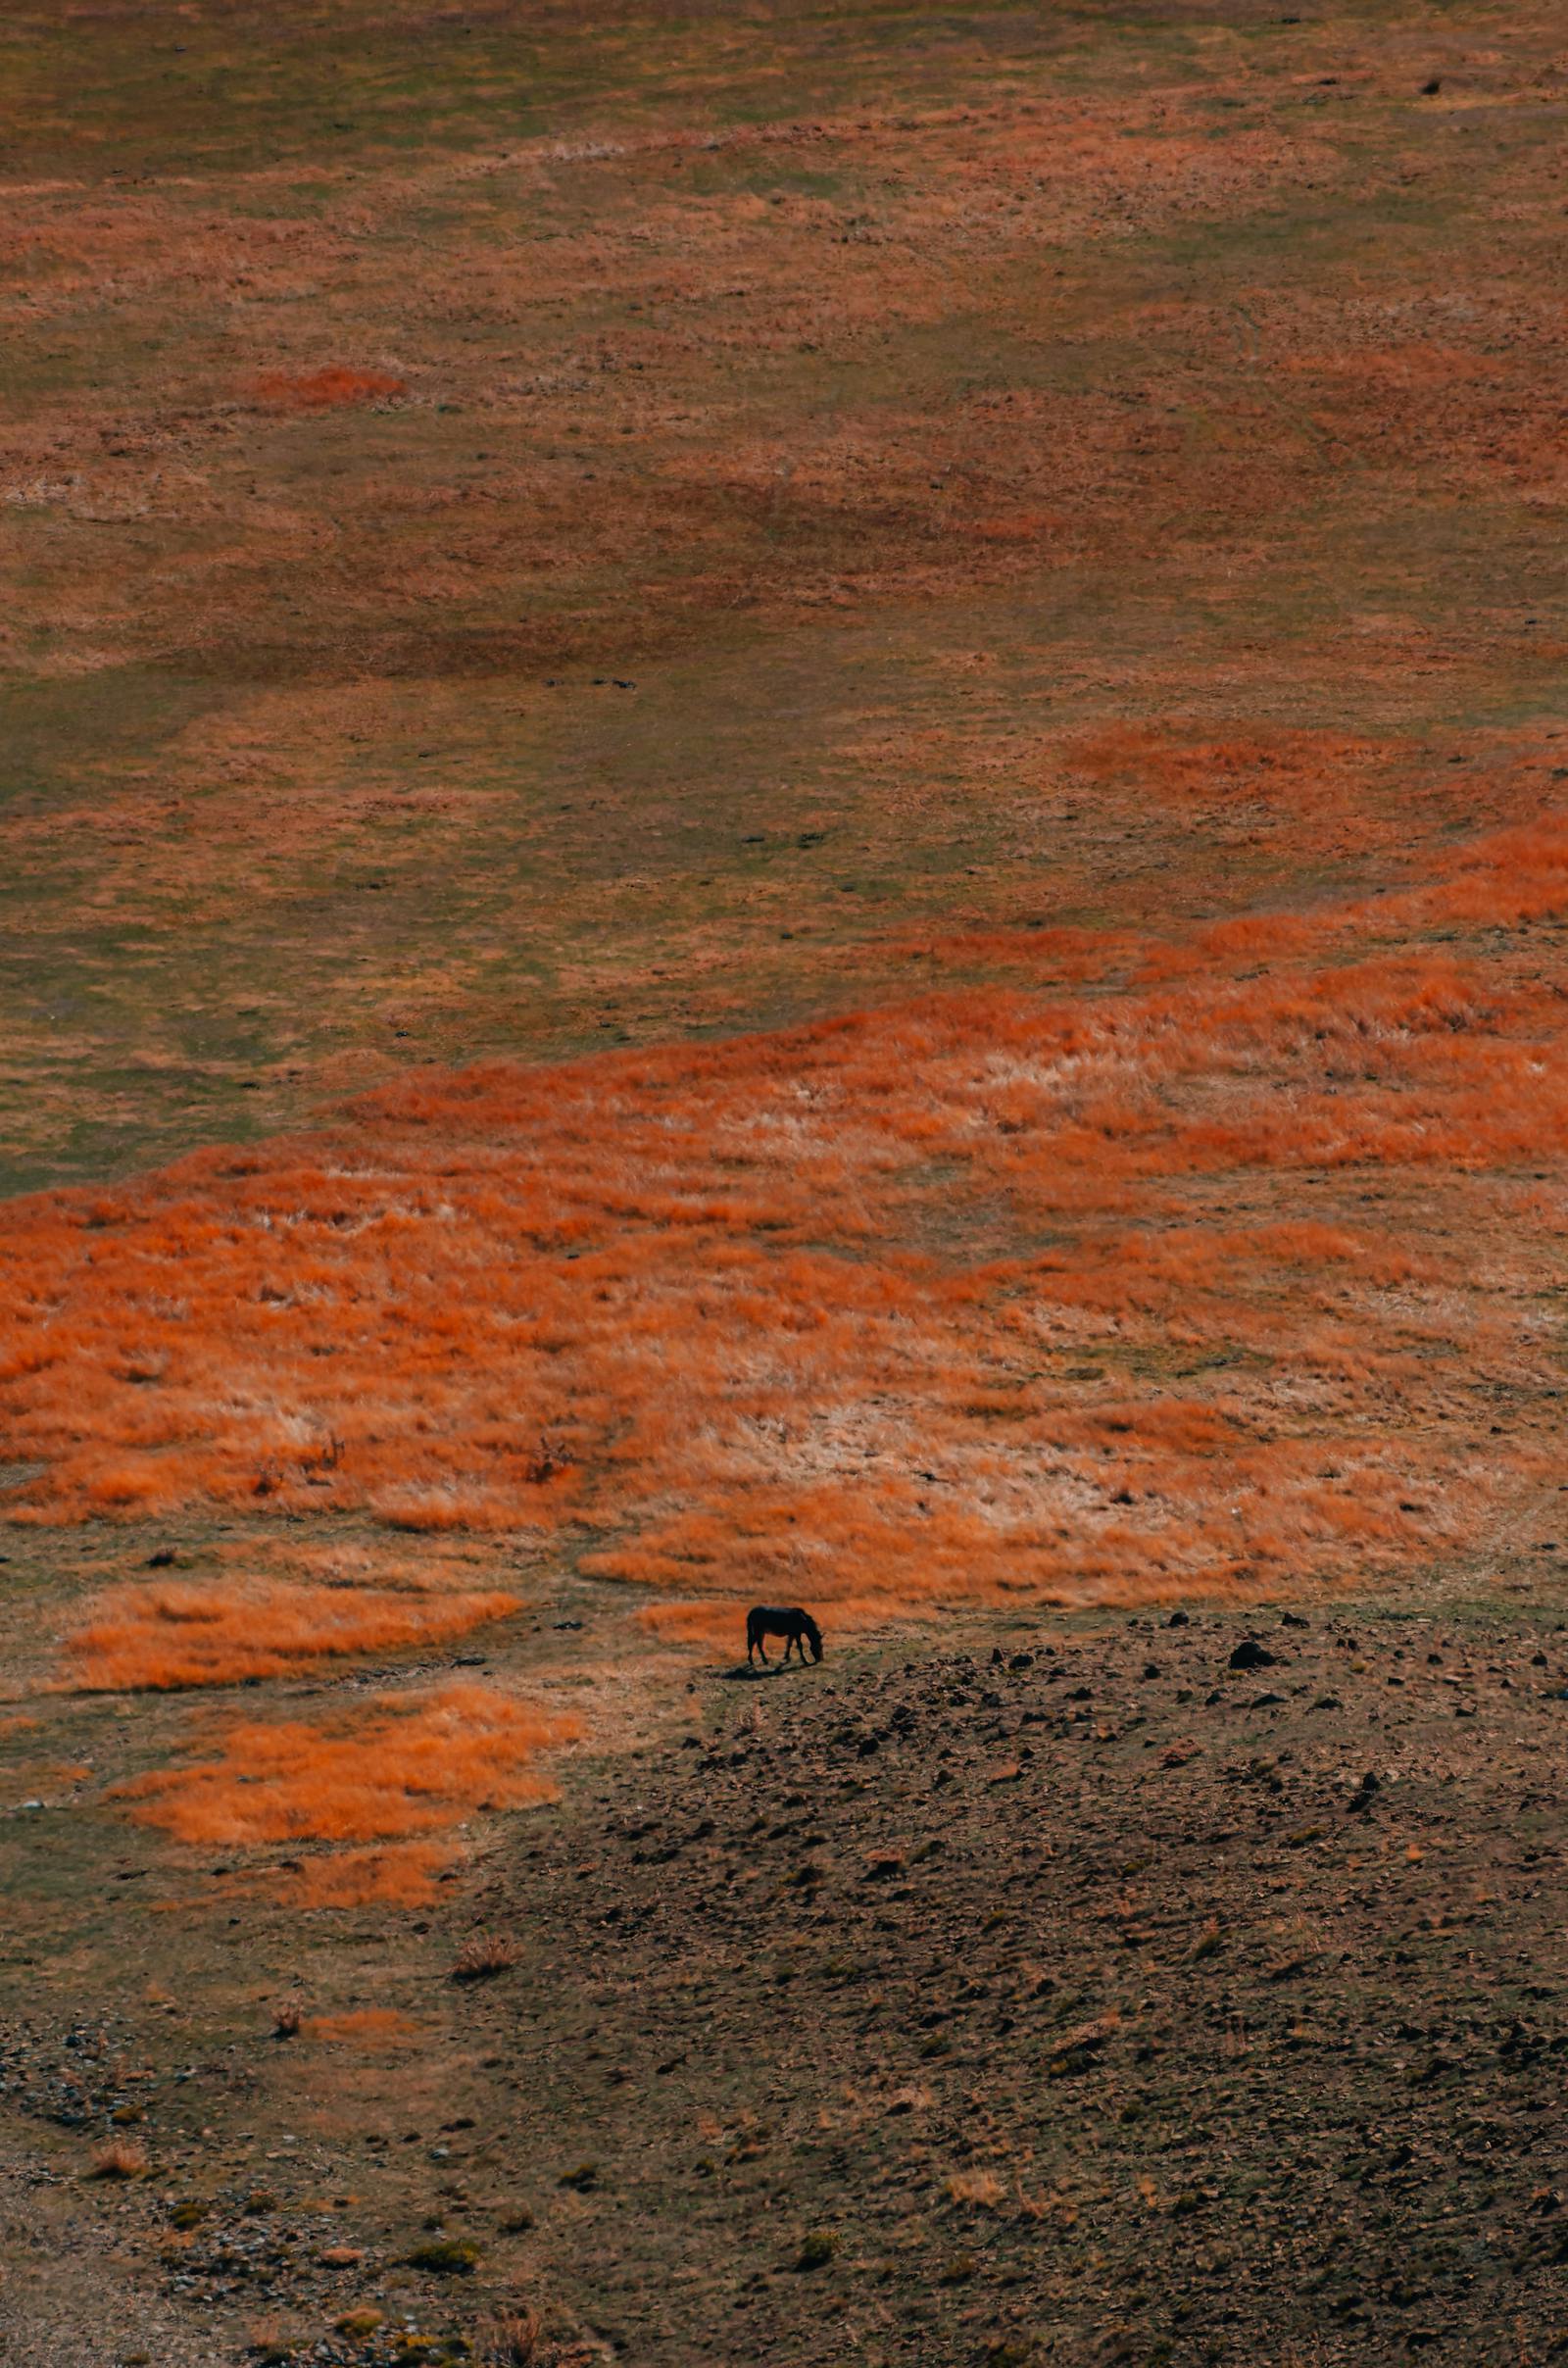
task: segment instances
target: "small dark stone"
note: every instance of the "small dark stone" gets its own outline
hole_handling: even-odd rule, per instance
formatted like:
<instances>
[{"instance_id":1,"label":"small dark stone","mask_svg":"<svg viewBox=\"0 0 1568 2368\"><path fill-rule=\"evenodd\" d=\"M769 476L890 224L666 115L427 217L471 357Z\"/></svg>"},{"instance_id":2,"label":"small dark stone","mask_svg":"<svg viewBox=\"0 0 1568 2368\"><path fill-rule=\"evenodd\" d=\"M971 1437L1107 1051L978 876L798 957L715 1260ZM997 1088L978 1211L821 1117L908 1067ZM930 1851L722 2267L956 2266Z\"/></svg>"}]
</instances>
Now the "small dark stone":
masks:
<instances>
[{"instance_id":1,"label":"small dark stone","mask_svg":"<svg viewBox=\"0 0 1568 2368\"><path fill-rule=\"evenodd\" d=\"M1251 1670L1275 1664L1278 1657L1252 1639L1246 1639L1233 1650L1227 1665L1234 1670Z\"/></svg>"},{"instance_id":2,"label":"small dark stone","mask_svg":"<svg viewBox=\"0 0 1568 2368\"><path fill-rule=\"evenodd\" d=\"M1172 1629L1186 1626L1191 1624L1190 1615L1187 1611L1179 1608L1171 1613L1165 1623L1166 1627Z\"/></svg>"}]
</instances>

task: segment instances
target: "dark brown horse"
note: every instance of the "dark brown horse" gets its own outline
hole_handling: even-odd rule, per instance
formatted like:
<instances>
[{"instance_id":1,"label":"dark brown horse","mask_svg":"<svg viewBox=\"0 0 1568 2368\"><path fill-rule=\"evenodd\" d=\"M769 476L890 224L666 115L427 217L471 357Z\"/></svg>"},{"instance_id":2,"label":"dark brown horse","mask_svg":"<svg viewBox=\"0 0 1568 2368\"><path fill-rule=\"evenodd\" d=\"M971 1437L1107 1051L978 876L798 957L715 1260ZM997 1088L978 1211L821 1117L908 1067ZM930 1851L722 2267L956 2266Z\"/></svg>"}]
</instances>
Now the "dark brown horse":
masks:
<instances>
[{"instance_id":1,"label":"dark brown horse","mask_svg":"<svg viewBox=\"0 0 1568 2368\"><path fill-rule=\"evenodd\" d=\"M798 1607L756 1606L747 1616L747 1644L749 1664L758 1650L765 1665L768 1659L764 1639L769 1635L786 1638L784 1660L788 1661L793 1646L804 1665L806 1657L805 1644L810 1643L812 1660L819 1662L822 1657L822 1638L818 1626L808 1613Z\"/></svg>"}]
</instances>

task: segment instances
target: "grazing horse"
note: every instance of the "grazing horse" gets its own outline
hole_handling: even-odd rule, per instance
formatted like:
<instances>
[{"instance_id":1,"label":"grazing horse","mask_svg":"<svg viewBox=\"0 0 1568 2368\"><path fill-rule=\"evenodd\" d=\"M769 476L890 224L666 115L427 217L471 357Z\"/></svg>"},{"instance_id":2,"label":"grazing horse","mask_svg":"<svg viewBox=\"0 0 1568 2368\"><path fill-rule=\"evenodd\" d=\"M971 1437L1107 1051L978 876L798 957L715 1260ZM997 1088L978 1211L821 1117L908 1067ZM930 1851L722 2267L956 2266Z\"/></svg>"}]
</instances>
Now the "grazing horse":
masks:
<instances>
[{"instance_id":1,"label":"grazing horse","mask_svg":"<svg viewBox=\"0 0 1568 2368\"><path fill-rule=\"evenodd\" d=\"M784 1659L787 1663L793 1645L803 1664L806 1658L805 1644L809 1643L813 1660L819 1662L822 1657L822 1642L820 1630L810 1614L798 1607L756 1606L747 1616L748 1662L752 1663L754 1653L760 1650L765 1665L768 1659L764 1640L769 1634L786 1638Z\"/></svg>"}]
</instances>

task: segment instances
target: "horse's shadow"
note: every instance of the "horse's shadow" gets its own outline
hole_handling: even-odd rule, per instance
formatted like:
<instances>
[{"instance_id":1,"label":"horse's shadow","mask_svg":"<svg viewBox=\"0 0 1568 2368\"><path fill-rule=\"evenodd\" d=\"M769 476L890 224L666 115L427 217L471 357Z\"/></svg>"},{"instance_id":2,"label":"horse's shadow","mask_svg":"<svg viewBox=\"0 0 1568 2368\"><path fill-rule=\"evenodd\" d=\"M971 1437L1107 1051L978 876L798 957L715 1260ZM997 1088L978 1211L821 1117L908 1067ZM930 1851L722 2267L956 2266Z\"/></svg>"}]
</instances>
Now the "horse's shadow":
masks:
<instances>
[{"instance_id":1,"label":"horse's shadow","mask_svg":"<svg viewBox=\"0 0 1568 2368\"><path fill-rule=\"evenodd\" d=\"M760 1666L743 1662L717 1672L723 1682L760 1682L777 1677L782 1671L784 1663L776 1661Z\"/></svg>"}]
</instances>

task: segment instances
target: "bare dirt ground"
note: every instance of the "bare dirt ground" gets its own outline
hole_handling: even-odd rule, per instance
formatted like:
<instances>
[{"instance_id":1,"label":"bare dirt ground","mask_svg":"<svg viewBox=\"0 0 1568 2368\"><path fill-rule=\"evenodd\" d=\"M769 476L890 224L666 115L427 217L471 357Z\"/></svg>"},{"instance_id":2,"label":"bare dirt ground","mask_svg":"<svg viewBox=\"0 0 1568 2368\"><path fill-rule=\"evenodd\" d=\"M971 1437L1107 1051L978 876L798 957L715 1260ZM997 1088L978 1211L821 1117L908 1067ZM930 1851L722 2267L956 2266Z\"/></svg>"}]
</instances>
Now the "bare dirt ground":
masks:
<instances>
[{"instance_id":1,"label":"bare dirt ground","mask_svg":"<svg viewBox=\"0 0 1568 2368\"><path fill-rule=\"evenodd\" d=\"M1205 1612L963 1628L954 1643L868 1649L764 1678L715 1670L674 1695L653 1742L568 1771L562 1802L510 1833L431 1918L366 1910L331 1931L245 1899L239 1919L189 1909L151 1937L135 1903L146 1866L106 1869L105 1943L88 2013L53 1959L0 2058L13 2159L9 2218L16 2358L100 2363L239 2355L359 2363L465 2359L519 2289L543 2313L539 2355L676 2362L1174 2361L1549 2360L1561 2346L1562 1780L1568 1632L1522 1579L1506 1615L1457 1602L1439 1614L1386 1602L1250 1620ZM145 2150L144 2177L82 2184L84 2161L118 2131ZM108 2258L86 2289L64 2290L60 2241ZM58 1946L86 1937L65 1899L45 1922ZM491 1944L477 1979L452 1978L472 1936ZM302 2028L276 2037L270 2004L293 1998ZM44 1857L61 1814L34 1813Z\"/></svg>"},{"instance_id":2,"label":"bare dirt ground","mask_svg":"<svg viewBox=\"0 0 1568 2368\"><path fill-rule=\"evenodd\" d=\"M1562 716L1564 38L1538 6L825 7L112 1L12 10L0 29L6 766L0 835L0 2344L9 2368L858 2364L1546 2362L1568 2351L1562 2293L1563 1249L1568 1240L1568 723ZM763 1680L727 1673L747 1601L814 1603L828 1660Z\"/></svg>"}]
</instances>

